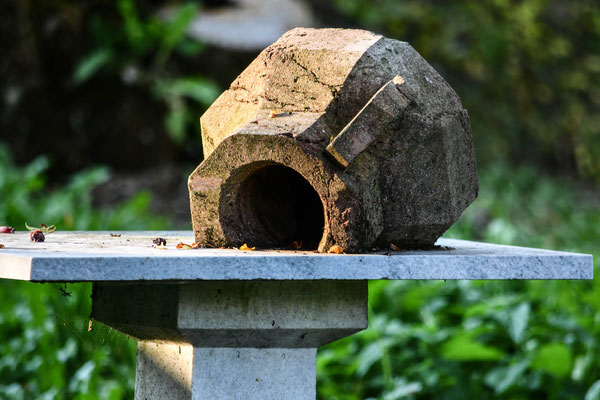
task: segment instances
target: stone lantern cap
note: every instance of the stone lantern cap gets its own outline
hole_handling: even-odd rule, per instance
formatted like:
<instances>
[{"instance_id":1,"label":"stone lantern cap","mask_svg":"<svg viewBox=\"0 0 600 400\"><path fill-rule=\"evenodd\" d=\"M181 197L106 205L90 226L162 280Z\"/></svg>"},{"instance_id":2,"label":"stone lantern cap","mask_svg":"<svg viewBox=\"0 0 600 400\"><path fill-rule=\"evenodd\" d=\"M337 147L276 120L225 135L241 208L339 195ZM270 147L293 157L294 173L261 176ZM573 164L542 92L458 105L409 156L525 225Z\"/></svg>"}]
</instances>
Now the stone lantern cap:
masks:
<instances>
[{"instance_id":1,"label":"stone lantern cap","mask_svg":"<svg viewBox=\"0 0 600 400\"><path fill-rule=\"evenodd\" d=\"M196 242L207 246L240 245L244 243L265 248L284 248L295 242L305 250L327 251L335 243L348 252L361 252L394 244L406 248L430 247L456 220L477 195L478 181L468 115L456 93L443 79L409 44L361 30L296 28L288 32L261 53L201 117L204 160L189 177L190 204Z\"/></svg>"}]
</instances>

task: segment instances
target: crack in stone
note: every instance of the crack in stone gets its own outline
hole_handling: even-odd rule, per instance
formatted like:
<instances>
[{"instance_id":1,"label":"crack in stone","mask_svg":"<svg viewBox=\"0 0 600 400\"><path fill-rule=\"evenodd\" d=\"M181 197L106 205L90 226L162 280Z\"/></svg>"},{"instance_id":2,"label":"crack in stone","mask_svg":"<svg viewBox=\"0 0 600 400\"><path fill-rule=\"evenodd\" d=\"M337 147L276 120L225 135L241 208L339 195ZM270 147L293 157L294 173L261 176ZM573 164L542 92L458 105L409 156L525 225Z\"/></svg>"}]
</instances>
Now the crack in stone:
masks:
<instances>
[{"instance_id":1,"label":"crack in stone","mask_svg":"<svg viewBox=\"0 0 600 400\"><path fill-rule=\"evenodd\" d=\"M303 65L297 60L293 52L289 52L283 59L288 59L312 76L313 80L317 83L328 88L335 99L339 90L338 85L332 85L322 82L314 72Z\"/></svg>"},{"instance_id":2,"label":"crack in stone","mask_svg":"<svg viewBox=\"0 0 600 400\"><path fill-rule=\"evenodd\" d=\"M294 107L295 107L295 104L293 103L286 103L277 99L270 98L270 97L263 93L258 95L260 96L259 97L267 101L277 103L280 107L278 108L283 108L287 106Z\"/></svg>"}]
</instances>

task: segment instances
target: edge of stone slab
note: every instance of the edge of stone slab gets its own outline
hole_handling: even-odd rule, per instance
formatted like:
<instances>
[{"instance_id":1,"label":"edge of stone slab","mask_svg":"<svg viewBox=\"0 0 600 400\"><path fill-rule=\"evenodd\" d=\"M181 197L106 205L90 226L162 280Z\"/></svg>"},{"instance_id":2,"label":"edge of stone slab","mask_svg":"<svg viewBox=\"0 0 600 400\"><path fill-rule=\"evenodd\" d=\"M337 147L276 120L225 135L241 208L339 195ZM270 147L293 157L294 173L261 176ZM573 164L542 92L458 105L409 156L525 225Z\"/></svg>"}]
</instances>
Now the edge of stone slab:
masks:
<instances>
[{"instance_id":1,"label":"edge of stone slab","mask_svg":"<svg viewBox=\"0 0 600 400\"><path fill-rule=\"evenodd\" d=\"M33 259L34 258L20 255L8 254L2 254L0 249L0 279L5 279L31 281L32 279Z\"/></svg>"},{"instance_id":2,"label":"edge of stone slab","mask_svg":"<svg viewBox=\"0 0 600 400\"><path fill-rule=\"evenodd\" d=\"M148 257L140 262L140 257L100 258L94 259L86 258L70 259L68 267L52 258L34 259L29 278L24 275L18 278L38 282L140 282L178 283L205 280L416 280L582 280L593 279L592 255L548 255L470 255L454 256L432 255L426 258L418 255L348 255L282 256L224 257L220 256L203 257L201 267L194 258L170 259L175 262L169 266L165 265L166 259ZM366 257L377 258L375 267L367 267ZM398 257L402 257L402 263L398 262ZM74 269L73 262L78 263Z\"/></svg>"},{"instance_id":3,"label":"edge of stone slab","mask_svg":"<svg viewBox=\"0 0 600 400\"><path fill-rule=\"evenodd\" d=\"M83 282L92 281L115 282L160 282L171 283L202 280L319 280L418 279L593 279L593 259L591 255L442 238L437 243L440 247L435 250L335 255L288 251L259 251L247 252L231 249L175 250L163 251L152 248L150 238L155 236L174 237L193 240L191 231L122 232L123 242L132 243L131 253L122 246L111 253L110 247L92 249L82 246L82 250L63 248L62 240L70 240L72 234L85 235L93 242L104 241L109 232L62 232L52 234L55 242L0 249L0 278L41 282ZM13 237L19 242L26 239L23 233L23 238Z\"/></svg>"}]
</instances>

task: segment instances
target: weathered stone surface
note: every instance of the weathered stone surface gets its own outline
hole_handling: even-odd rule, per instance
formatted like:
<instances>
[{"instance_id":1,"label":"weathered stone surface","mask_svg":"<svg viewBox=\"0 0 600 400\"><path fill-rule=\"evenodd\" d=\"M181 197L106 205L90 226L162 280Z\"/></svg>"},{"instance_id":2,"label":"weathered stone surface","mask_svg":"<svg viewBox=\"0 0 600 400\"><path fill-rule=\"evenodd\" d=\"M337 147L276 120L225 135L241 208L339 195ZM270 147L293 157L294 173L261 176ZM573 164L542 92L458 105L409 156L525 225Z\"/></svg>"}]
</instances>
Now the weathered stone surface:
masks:
<instances>
[{"instance_id":1,"label":"weathered stone surface","mask_svg":"<svg viewBox=\"0 0 600 400\"><path fill-rule=\"evenodd\" d=\"M284 247L295 241L302 241L305 247L324 251L336 243L346 251L358 252L394 244L405 247L428 247L454 222L477 195L478 181L468 116L455 92L443 79L409 44L358 30L298 28L290 31L262 52L202 116L201 122L205 160L190 176L189 183L192 217L196 240L208 246L239 245L245 242L261 247Z\"/></svg>"},{"instance_id":2,"label":"weathered stone surface","mask_svg":"<svg viewBox=\"0 0 600 400\"><path fill-rule=\"evenodd\" d=\"M347 251L358 252L394 244L406 247L430 246L454 222L477 195L478 183L468 117L457 95L430 65L408 44L359 30L321 29L293 29L268 48L242 73L201 118L205 160L190 176L189 183L192 218L196 241L207 246L240 245L245 242L261 247L284 247L295 241L302 241L304 248L325 251L334 243Z\"/></svg>"},{"instance_id":3,"label":"weathered stone surface","mask_svg":"<svg viewBox=\"0 0 600 400\"><path fill-rule=\"evenodd\" d=\"M92 318L140 340L151 341L161 340L189 344L198 347L236 348L241 347L270 348L299 348L318 347L367 328L367 281L322 280L318 281L203 281L186 284L129 284L95 283L92 297L94 306Z\"/></svg>"}]
</instances>

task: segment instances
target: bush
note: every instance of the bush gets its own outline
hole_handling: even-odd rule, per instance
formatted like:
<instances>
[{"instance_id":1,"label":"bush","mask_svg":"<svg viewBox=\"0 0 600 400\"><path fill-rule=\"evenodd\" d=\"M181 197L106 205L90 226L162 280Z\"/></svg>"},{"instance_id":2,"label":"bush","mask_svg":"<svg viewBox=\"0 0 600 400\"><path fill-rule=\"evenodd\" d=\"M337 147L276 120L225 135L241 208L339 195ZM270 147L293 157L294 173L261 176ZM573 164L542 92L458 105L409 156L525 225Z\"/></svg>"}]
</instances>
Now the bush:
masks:
<instances>
[{"instance_id":1,"label":"bush","mask_svg":"<svg viewBox=\"0 0 600 400\"><path fill-rule=\"evenodd\" d=\"M170 225L169 218L151 214L148 209L152 196L147 192L141 192L128 201L112 209L94 209L90 194L92 189L110 178L109 170L104 167L97 167L84 170L72 176L62 187L52 189L44 172L49 166L48 158L40 156L24 167L16 167L13 163L8 148L0 143L0 205L0 225L11 225L18 230L25 230L25 222L34 227L42 223L57 225L58 230L160 230Z\"/></svg>"}]
</instances>

